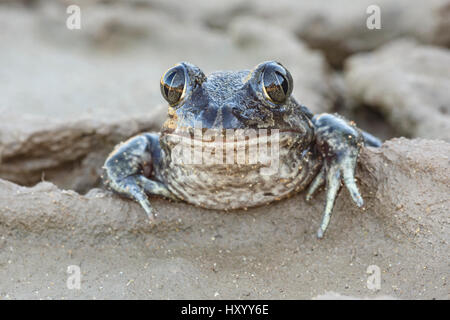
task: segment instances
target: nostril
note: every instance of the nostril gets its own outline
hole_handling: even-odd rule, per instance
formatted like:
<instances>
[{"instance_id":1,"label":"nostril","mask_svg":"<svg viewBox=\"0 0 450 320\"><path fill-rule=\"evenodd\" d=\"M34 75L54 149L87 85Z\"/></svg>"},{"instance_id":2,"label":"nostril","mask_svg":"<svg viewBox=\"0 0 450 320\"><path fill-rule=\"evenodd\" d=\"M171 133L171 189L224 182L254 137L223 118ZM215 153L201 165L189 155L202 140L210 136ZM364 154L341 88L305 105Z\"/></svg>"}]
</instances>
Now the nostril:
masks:
<instances>
[{"instance_id":1,"label":"nostril","mask_svg":"<svg viewBox=\"0 0 450 320\"><path fill-rule=\"evenodd\" d=\"M238 122L240 118L240 111L236 104L232 103L228 103L224 105L220 108L220 112L218 112L221 118L220 120L223 128L231 128L235 127L236 122Z\"/></svg>"}]
</instances>

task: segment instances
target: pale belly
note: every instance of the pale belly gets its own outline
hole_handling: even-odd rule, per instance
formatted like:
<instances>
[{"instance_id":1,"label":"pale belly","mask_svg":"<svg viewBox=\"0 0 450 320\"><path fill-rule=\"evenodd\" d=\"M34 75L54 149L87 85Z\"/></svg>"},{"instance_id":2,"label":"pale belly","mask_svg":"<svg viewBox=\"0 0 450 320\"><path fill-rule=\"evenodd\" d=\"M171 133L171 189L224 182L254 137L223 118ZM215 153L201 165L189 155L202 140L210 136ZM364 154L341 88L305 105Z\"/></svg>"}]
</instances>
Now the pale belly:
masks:
<instances>
[{"instance_id":1,"label":"pale belly","mask_svg":"<svg viewBox=\"0 0 450 320\"><path fill-rule=\"evenodd\" d=\"M209 152L214 148L210 146L205 154L205 148L197 150L190 155L197 155L197 161L192 157L185 158L180 162L180 154L174 153L172 148L163 156L158 177L176 197L192 204L207 208L224 210L251 207L269 203L280 199L305 188L317 174L321 164L308 149L302 150L303 145L296 138L295 133L280 133L277 143L278 148L271 148L273 141L269 144L267 154L258 151L256 157L250 157L248 152L254 152L255 141L249 140L244 148L247 152L246 156L237 160L239 156L245 155L234 149L235 157L233 162L226 163L228 152L221 157L214 156L223 152ZM226 145L214 150L226 150Z\"/></svg>"}]
</instances>

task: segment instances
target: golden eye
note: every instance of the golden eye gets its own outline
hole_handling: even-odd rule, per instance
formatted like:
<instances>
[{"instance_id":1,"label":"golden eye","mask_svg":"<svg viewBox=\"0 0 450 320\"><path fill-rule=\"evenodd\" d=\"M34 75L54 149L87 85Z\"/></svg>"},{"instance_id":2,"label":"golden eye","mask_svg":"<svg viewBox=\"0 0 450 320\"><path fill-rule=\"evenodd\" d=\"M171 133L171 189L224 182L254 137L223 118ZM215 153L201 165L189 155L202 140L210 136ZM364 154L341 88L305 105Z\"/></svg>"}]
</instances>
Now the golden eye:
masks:
<instances>
[{"instance_id":1,"label":"golden eye","mask_svg":"<svg viewBox=\"0 0 450 320\"><path fill-rule=\"evenodd\" d=\"M162 77L160 83L161 93L165 99L170 105L174 105L178 103L181 99L185 90L186 82L185 68L181 65L177 65L166 72Z\"/></svg>"},{"instance_id":2,"label":"golden eye","mask_svg":"<svg viewBox=\"0 0 450 320\"><path fill-rule=\"evenodd\" d=\"M293 83L292 77L288 71L278 63L272 62L267 64L263 72L262 79L264 92L267 98L274 103L279 104L285 102L290 95L292 91Z\"/></svg>"}]
</instances>

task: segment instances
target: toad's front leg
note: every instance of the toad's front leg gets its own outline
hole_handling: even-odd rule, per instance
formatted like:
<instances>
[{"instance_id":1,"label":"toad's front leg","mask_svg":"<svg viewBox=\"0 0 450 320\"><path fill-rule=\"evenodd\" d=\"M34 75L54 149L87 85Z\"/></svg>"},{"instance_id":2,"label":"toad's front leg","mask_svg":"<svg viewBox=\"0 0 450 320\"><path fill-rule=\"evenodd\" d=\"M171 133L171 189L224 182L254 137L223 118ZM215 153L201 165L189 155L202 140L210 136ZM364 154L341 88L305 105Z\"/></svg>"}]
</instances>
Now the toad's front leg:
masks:
<instances>
[{"instance_id":1,"label":"toad's front leg","mask_svg":"<svg viewBox=\"0 0 450 320\"><path fill-rule=\"evenodd\" d=\"M316 142L317 148L322 156L324 161L322 169L312 182L307 192L306 199L310 200L314 192L325 182L326 188L326 201L321 224L317 233L318 238L322 238L325 231L328 225L335 200L341 184L342 179L352 198L360 208L363 204L363 200L356 185L354 175L358 157L361 146L365 145L377 147L381 146L381 141L369 134L360 130L354 125L337 115L325 114L321 114L312 118L316 131Z\"/></svg>"},{"instance_id":2,"label":"toad's front leg","mask_svg":"<svg viewBox=\"0 0 450 320\"><path fill-rule=\"evenodd\" d=\"M116 192L120 194L136 200L143 208L147 214L150 221L154 220L156 214L148 199L147 194L161 195L165 197L174 199L174 197L168 189L160 182L148 178L159 162L161 158L161 152L159 142L159 135L146 133L134 137L119 145L115 149L106 160L104 166L105 173L102 177L106 185Z\"/></svg>"}]
</instances>

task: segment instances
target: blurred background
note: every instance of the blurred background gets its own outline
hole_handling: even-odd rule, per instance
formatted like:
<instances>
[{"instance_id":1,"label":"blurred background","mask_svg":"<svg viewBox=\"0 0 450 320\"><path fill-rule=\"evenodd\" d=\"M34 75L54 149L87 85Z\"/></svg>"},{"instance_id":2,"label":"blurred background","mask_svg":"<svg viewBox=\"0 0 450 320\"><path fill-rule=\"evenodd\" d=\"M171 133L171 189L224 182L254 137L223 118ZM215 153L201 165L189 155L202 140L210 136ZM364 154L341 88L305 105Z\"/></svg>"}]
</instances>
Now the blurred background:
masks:
<instances>
[{"instance_id":1,"label":"blurred background","mask_svg":"<svg viewBox=\"0 0 450 320\"><path fill-rule=\"evenodd\" d=\"M166 114L166 107L159 88L159 80L164 71L179 61L188 61L197 65L207 74L214 71L248 69L265 60L277 60L287 67L294 77L294 96L314 112L338 112L357 122L358 126L384 139L400 137L450 140L450 0L382 0L250 1L154 0L102 1L0 0L0 177L25 185L32 185L42 180L49 180L61 187L85 192L98 184L101 165L114 144L142 131L158 130ZM81 14L81 29L68 29L66 23L71 14L65 10L72 4L79 6ZM374 13L367 8L376 4L380 10L380 29L368 29L367 22Z\"/></svg>"}]
</instances>

